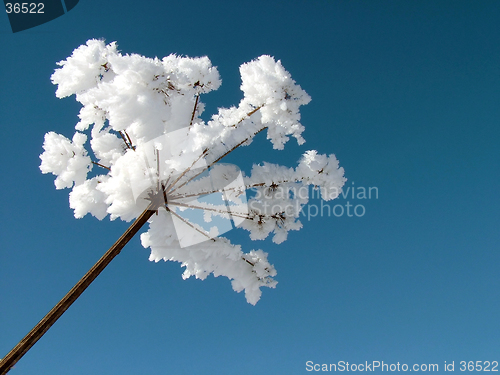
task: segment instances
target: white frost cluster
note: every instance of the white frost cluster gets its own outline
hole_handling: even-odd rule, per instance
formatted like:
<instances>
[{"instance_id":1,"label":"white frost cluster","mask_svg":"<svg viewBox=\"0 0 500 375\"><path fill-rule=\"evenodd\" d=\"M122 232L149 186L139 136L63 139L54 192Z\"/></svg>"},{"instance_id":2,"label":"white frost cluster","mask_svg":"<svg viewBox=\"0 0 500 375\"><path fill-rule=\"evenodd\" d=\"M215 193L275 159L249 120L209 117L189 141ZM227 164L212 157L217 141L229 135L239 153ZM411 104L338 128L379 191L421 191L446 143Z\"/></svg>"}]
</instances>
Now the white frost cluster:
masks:
<instances>
[{"instance_id":1,"label":"white frost cluster","mask_svg":"<svg viewBox=\"0 0 500 375\"><path fill-rule=\"evenodd\" d=\"M275 270L262 250L243 252L240 247L217 235L222 232L217 220L232 218L233 223L249 231L251 239L263 239L273 232L275 242L280 243L286 239L289 230L298 230L302 225L298 219L301 207L308 202L307 190L309 185L320 188L324 200L336 198L345 181L343 171L334 155L320 155L315 151L307 151L294 169L272 164L254 165L250 176L237 179L238 168L221 166L221 159L239 146L248 145L256 134L265 131L274 148L281 150L292 135L300 145L304 142L299 107L310 102L310 97L295 82L281 64L269 56L263 56L240 67L243 97L238 106L222 108L206 123L200 117L204 107L199 96L218 88L221 83L218 72L207 57L192 58L173 55L153 59L135 54L122 56L114 42L107 45L101 40L90 40L73 52L52 75L52 82L58 86L56 94L60 99L74 94L82 106L73 139L51 132L45 135L40 170L57 176L55 183L57 189L70 188L70 206L77 218L90 214L101 220L109 214L111 219L133 220L151 204L152 197L161 195L165 199L155 215L149 221L149 230L141 235L142 245L151 249L150 261L168 260L180 262L185 268L183 276L204 279L210 274L229 277L236 292L244 291L248 302L254 304L260 299L262 286L275 287ZM208 229L184 216L188 210L202 210L205 223L213 226ZM185 247L183 241L194 236L207 236L205 241ZM210 194L222 195L223 204L202 199ZM245 192L251 188L255 193L247 202Z\"/></svg>"}]
</instances>

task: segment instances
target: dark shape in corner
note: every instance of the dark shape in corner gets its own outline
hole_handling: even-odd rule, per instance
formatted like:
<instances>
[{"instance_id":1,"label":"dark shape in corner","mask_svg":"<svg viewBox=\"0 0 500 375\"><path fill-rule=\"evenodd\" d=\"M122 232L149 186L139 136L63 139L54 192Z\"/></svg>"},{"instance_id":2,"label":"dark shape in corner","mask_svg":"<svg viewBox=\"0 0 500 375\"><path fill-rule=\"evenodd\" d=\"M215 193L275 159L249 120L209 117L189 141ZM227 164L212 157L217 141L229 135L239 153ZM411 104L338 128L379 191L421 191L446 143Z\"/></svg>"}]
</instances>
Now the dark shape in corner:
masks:
<instances>
[{"instance_id":1,"label":"dark shape in corner","mask_svg":"<svg viewBox=\"0 0 500 375\"><path fill-rule=\"evenodd\" d=\"M12 31L14 33L38 26L61 16L65 14L62 1L65 1L67 13L68 12L75 7L79 0L49 0L26 2L18 2L10 0L4 0L5 8L8 16Z\"/></svg>"},{"instance_id":2,"label":"dark shape in corner","mask_svg":"<svg viewBox=\"0 0 500 375\"><path fill-rule=\"evenodd\" d=\"M71 10L78 4L79 0L64 0L66 5L66 9L68 13Z\"/></svg>"}]
</instances>

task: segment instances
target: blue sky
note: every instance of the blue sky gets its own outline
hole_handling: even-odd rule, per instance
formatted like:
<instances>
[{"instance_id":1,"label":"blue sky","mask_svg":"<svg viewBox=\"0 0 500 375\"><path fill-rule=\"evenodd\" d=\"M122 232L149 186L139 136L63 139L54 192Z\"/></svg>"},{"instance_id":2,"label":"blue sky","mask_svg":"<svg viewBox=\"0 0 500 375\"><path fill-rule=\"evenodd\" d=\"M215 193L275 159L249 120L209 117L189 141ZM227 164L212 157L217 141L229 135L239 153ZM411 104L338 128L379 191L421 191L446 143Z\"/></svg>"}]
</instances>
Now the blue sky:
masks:
<instances>
[{"instance_id":1,"label":"blue sky","mask_svg":"<svg viewBox=\"0 0 500 375\"><path fill-rule=\"evenodd\" d=\"M246 304L244 296L233 292L226 278L182 281L179 263L149 263L148 254L136 237L40 341L18 363L11 374L306 374L306 362L323 363L379 361L384 363L429 364L455 361L455 371L459 371L459 361L500 361L500 272L499 232L500 139L500 3L496 1L336 1L332 0L227 2L207 1L163 1L149 2L81 0L68 14L32 29L12 34L6 15L0 17L1 69L0 113L2 169L0 275L0 357L9 351L59 300L127 228L127 223L85 217L76 221L68 205L68 190L56 191L51 176L41 174L38 168L44 133L52 130L71 137L80 107L73 98L57 99L50 77L58 62L92 37L117 42L121 52L161 57L174 53L191 56L207 55L218 68L224 83L218 91L205 96L206 116L240 101L238 66L265 53L276 57L313 99L301 112L307 142L300 147L292 140L283 151L274 151L263 135L227 159L248 172L253 162L267 161L293 166L305 149L336 154L348 178L347 186L378 188L378 199L341 198L330 205L364 205L363 217L327 215L301 219L305 227L279 246L269 241L250 242L247 231L233 230L228 236L246 250L263 248L278 271L276 290L266 290L256 307Z\"/></svg>"}]
</instances>

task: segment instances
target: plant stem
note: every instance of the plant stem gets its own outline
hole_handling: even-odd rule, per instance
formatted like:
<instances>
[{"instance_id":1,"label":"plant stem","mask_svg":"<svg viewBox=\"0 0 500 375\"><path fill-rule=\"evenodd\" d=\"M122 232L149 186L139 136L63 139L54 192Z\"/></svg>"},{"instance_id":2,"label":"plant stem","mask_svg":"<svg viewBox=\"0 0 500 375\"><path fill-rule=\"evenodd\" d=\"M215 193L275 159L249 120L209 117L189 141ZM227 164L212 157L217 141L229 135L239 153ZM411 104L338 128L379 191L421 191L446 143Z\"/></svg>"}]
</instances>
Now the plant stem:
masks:
<instances>
[{"instance_id":1,"label":"plant stem","mask_svg":"<svg viewBox=\"0 0 500 375\"><path fill-rule=\"evenodd\" d=\"M92 163L106 169L110 171L110 168L103 165L97 162L92 161Z\"/></svg>"},{"instance_id":2,"label":"plant stem","mask_svg":"<svg viewBox=\"0 0 500 375\"><path fill-rule=\"evenodd\" d=\"M154 208L150 205L132 224L105 254L101 258L63 298L59 303L55 305L45 317L0 361L0 375L6 374L22 357L45 333L84 291L105 268L140 229L149 219L155 212Z\"/></svg>"},{"instance_id":3,"label":"plant stem","mask_svg":"<svg viewBox=\"0 0 500 375\"><path fill-rule=\"evenodd\" d=\"M223 211L216 208L210 207L199 206L188 204L187 204L180 202L175 202L169 201L169 205L177 206L195 209L199 209L203 211L210 211L222 214L234 216L246 219L251 219L251 217L242 213L233 212L225 206L223 206L227 209Z\"/></svg>"},{"instance_id":4,"label":"plant stem","mask_svg":"<svg viewBox=\"0 0 500 375\"><path fill-rule=\"evenodd\" d=\"M196 95L196 98L192 114L190 122L190 126L192 125L195 115L199 99L199 95L200 94Z\"/></svg>"},{"instance_id":5,"label":"plant stem","mask_svg":"<svg viewBox=\"0 0 500 375\"><path fill-rule=\"evenodd\" d=\"M131 144L130 146L122 132L120 131L118 131L118 132L126 145L128 149L132 149Z\"/></svg>"},{"instance_id":6,"label":"plant stem","mask_svg":"<svg viewBox=\"0 0 500 375\"><path fill-rule=\"evenodd\" d=\"M268 128L265 126L243 140L235 146L216 159L216 160L212 162L206 166L199 172L195 175L191 177L191 178L180 185L170 190L169 194L171 194L181 188L187 184L195 178L207 170L216 163L243 144L243 143L247 142L250 138L252 138L262 131ZM176 182L180 180L180 178L189 170L187 170L183 172L183 174L170 186L173 186Z\"/></svg>"},{"instance_id":7,"label":"plant stem","mask_svg":"<svg viewBox=\"0 0 500 375\"><path fill-rule=\"evenodd\" d=\"M182 217L179 215L174 211L170 210L168 206L165 206L166 210L175 216L183 222L192 228L208 238L209 239L213 241L215 241L215 239L213 238L208 234L202 230L196 227L187 220Z\"/></svg>"},{"instance_id":8,"label":"plant stem","mask_svg":"<svg viewBox=\"0 0 500 375\"><path fill-rule=\"evenodd\" d=\"M131 149L135 151L135 146L133 146L133 144L130 137L129 137L128 133L124 130L124 132L127 138Z\"/></svg>"}]
</instances>

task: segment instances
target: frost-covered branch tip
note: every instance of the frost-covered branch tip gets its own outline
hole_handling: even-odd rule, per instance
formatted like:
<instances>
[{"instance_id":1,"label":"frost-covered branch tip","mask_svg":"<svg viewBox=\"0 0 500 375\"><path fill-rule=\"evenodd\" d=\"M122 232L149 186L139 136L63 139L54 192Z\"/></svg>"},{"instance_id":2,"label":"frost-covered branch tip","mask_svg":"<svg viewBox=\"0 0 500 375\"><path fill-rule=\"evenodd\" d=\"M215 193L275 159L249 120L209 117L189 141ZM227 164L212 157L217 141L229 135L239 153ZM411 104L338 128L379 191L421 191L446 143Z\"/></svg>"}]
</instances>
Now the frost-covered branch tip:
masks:
<instances>
[{"instance_id":1,"label":"frost-covered branch tip","mask_svg":"<svg viewBox=\"0 0 500 375\"><path fill-rule=\"evenodd\" d=\"M240 67L243 97L236 107L222 108L207 123L201 118L204 108L201 96L219 87L221 83L218 72L207 57L193 58L172 55L162 58L148 58L135 54L123 55L118 51L116 43L106 44L100 40L90 40L73 52L52 75L52 82L58 86L56 94L59 98L74 95L82 105L75 133L71 140L62 135L50 132L45 135L40 170L56 176L56 189L70 188L70 206L77 218L90 214L102 220L108 214L112 220L117 218L128 221L138 217L153 199L161 199L161 206L149 221L149 230L141 235L142 245L151 249L150 261L168 260L180 262L185 269L183 278L194 276L203 280L208 274L228 276L235 291L244 291L247 301L254 304L259 300L262 286L275 287L275 268L267 261L267 253L257 249L246 253L220 235L236 226L249 231L252 239L263 239L273 232L273 242L280 243L286 239L289 231L300 229L302 225L298 219L301 207L308 202L308 194L297 194L298 189L313 186L320 189L324 200L336 198L345 180L334 155L320 155L315 151L306 151L295 169L272 164L254 165L250 176L244 176L235 165L221 164L224 157L240 146L248 146L257 134L264 131L275 149L282 149L292 135L300 145L304 142L299 107L310 102L310 97L295 82L281 64L269 56L262 56ZM249 199L246 195L247 188L256 193Z\"/></svg>"}]
</instances>

